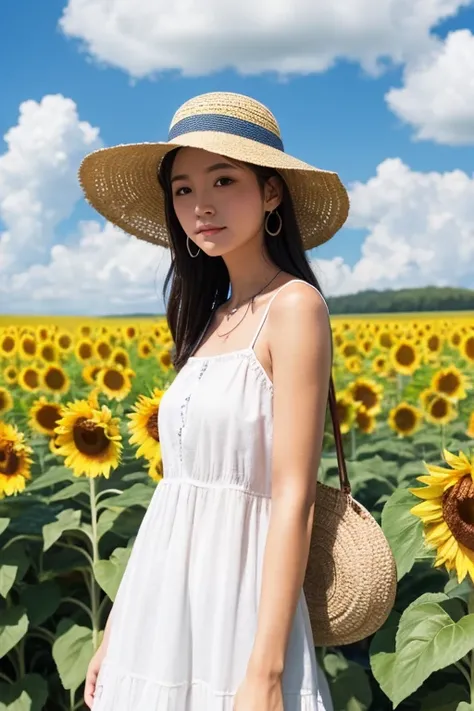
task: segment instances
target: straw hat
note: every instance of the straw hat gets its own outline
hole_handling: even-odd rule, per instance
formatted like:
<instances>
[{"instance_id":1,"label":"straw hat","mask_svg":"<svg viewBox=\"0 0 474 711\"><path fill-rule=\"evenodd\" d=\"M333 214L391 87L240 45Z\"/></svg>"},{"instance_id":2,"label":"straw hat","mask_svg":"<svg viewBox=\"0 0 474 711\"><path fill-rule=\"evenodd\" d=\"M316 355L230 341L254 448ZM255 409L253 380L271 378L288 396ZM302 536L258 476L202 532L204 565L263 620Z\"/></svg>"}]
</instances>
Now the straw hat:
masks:
<instances>
[{"instance_id":1,"label":"straw hat","mask_svg":"<svg viewBox=\"0 0 474 711\"><path fill-rule=\"evenodd\" d=\"M285 153L277 121L267 107L252 98L240 94L221 92L213 92L198 96L184 103L173 116L166 142L127 144L96 150L85 157L79 169L79 180L88 202L109 221L136 237L158 245L169 247L169 240L165 217L164 197L157 178L157 174L163 155L176 147L196 147L237 160L275 168L285 180L291 194L305 249L310 249L329 240L343 225L348 215L349 203L347 192L336 173L319 169Z\"/></svg>"}]
</instances>

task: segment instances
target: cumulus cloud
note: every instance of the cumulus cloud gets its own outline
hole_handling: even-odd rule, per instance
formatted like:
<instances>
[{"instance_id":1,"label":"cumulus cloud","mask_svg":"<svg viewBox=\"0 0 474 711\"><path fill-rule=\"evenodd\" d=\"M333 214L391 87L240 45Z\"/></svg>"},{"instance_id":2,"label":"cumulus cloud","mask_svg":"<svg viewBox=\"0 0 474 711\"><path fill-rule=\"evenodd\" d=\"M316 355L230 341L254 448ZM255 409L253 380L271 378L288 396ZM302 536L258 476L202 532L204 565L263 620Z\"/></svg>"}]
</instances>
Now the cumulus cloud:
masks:
<instances>
[{"instance_id":1,"label":"cumulus cloud","mask_svg":"<svg viewBox=\"0 0 474 711\"><path fill-rule=\"evenodd\" d=\"M72 100L61 95L47 95L39 102L28 100L20 105L18 123L4 135L7 151L0 157L0 218L6 229L0 233L0 273L14 270L20 262L23 267L41 260L46 256L54 239L55 227L69 216L81 194L76 175L80 161L84 154L100 146L99 129L79 119L76 105Z\"/></svg>"},{"instance_id":2,"label":"cumulus cloud","mask_svg":"<svg viewBox=\"0 0 474 711\"><path fill-rule=\"evenodd\" d=\"M405 70L402 88L392 88L386 95L386 100L390 108L404 121L415 127L417 140L432 140L439 143L451 145L474 144L474 35L467 29L450 33L444 42L437 42L429 53L422 56L415 62L408 64Z\"/></svg>"},{"instance_id":3,"label":"cumulus cloud","mask_svg":"<svg viewBox=\"0 0 474 711\"><path fill-rule=\"evenodd\" d=\"M9 313L114 314L145 312L163 312L162 287L164 277L169 266L169 252L163 248L133 238L109 223L102 224L93 220L78 223L78 239L74 245L55 244L51 249L49 262L45 264L35 264L12 275L8 282L0 285L0 289L9 299Z\"/></svg>"},{"instance_id":4,"label":"cumulus cloud","mask_svg":"<svg viewBox=\"0 0 474 711\"><path fill-rule=\"evenodd\" d=\"M315 271L321 278L322 286L329 295L347 294L370 288L379 289L411 287L428 285L451 286L464 281L474 288L474 178L459 170L442 173L413 171L398 158L384 160L377 168L376 175L364 183L354 183L351 187L351 214L347 226L367 230L368 234L362 246L360 259L351 267L340 257L329 260L315 260Z\"/></svg>"},{"instance_id":5,"label":"cumulus cloud","mask_svg":"<svg viewBox=\"0 0 474 711\"><path fill-rule=\"evenodd\" d=\"M376 74L387 60L397 63L404 62L431 46L430 30L442 20L455 14L461 6L470 4L471 0L338 0L270 0L230 2L207 0L191 3L187 0L175 0L174 4L159 0L69 0L60 20L60 27L67 36L79 39L90 56L99 62L118 67L136 78L168 70L177 70L186 75L199 75L230 68L244 74L255 74L267 71L274 71L284 75L326 71L340 58L360 63L367 72Z\"/></svg>"}]
</instances>

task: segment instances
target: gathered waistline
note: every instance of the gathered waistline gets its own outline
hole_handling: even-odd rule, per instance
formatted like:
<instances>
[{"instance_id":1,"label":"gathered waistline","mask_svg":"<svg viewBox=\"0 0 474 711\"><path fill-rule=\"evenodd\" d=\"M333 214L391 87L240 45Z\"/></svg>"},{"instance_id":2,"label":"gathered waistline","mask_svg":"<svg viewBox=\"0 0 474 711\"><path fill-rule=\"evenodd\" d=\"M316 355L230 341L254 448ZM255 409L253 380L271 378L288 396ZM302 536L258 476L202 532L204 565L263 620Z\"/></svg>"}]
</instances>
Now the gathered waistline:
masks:
<instances>
[{"instance_id":1,"label":"gathered waistline","mask_svg":"<svg viewBox=\"0 0 474 711\"><path fill-rule=\"evenodd\" d=\"M247 489L246 487L240 485L227 483L203 482L189 477L173 476L169 477L164 476L159 483L159 486L167 484L181 485L185 484L199 488L221 490L234 490L252 497L260 498L270 500L272 496L266 494Z\"/></svg>"}]
</instances>

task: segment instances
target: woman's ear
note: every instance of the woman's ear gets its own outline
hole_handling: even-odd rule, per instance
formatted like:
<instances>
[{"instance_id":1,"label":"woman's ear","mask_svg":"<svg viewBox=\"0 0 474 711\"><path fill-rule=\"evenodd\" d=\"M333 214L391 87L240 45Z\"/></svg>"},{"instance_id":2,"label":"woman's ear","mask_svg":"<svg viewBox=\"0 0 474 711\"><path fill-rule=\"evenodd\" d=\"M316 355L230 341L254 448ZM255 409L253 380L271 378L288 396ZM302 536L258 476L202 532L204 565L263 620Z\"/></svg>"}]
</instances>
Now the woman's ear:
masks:
<instances>
[{"instance_id":1,"label":"woman's ear","mask_svg":"<svg viewBox=\"0 0 474 711\"><path fill-rule=\"evenodd\" d=\"M272 176L266 181L264 189L264 208L266 212L274 210L280 205L283 195L282 182L280 176Z\"/></svg>"}]
</instances>

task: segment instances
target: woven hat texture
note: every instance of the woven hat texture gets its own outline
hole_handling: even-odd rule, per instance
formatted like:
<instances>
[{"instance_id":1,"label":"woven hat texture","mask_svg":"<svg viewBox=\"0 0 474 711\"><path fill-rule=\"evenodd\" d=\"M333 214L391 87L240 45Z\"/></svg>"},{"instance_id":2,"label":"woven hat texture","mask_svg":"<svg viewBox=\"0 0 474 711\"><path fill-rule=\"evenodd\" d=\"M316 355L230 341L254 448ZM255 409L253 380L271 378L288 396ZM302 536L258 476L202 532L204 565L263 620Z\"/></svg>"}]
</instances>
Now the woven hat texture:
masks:
<instances>
[{"instance_id":1,"label":"woven hat texture","mask_svg":"<svg viewBox=\"0 0 474 711\"><path fill-rule=\"evenodd\" d=\"M237 160L275 168L286 181L293 201L296 217L306 250L328 241L340 228L347 218L349 207L348 194L337 173L316 168L290 155L285 153L278 123L269 109L255 99L240 94L224 92L211 92L190 99L177 110L171 122L167 141L119 145L97 150L84 157L79 170L79 181L89 203L108 220L132 235L155 244L169 247L169 238L166 224L163 195L157 176L161 160L168 151L180 147L199 148Z\"/></svg>"}]
</instances>

